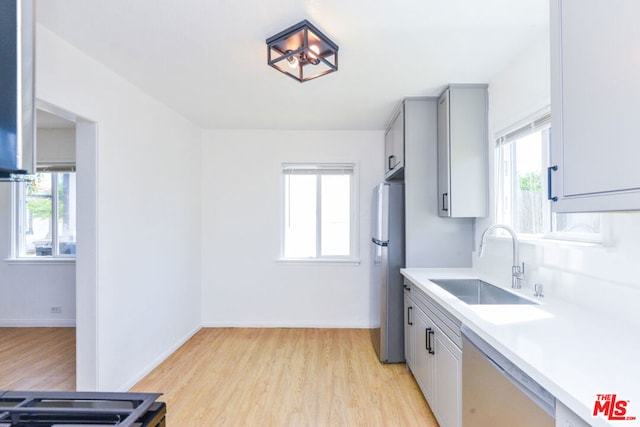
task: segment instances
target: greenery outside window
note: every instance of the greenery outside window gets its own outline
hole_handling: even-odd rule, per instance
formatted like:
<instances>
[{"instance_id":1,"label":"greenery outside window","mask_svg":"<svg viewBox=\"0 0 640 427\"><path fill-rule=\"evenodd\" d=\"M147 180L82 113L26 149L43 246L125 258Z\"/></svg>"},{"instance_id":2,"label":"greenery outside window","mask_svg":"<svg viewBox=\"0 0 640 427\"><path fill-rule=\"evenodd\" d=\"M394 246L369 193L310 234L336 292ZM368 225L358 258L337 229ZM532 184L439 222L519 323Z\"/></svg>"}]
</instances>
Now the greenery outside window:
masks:
<instances>
[{"instance_id":1,"label":"greenery outside window","mask_svg":"<svg viewBox=\"0 0 640 427\"><path fill-rule=\"evenodd\" d=\"M498 222L511 226L517 233L534 237L543 237L557 239L593 242L601 242L603 238L602 214L586 213L556 214L551 211L551 203L547 198L547 179L546 172L549 165L549 148L551 132L550 123L550 113L545 113L538 116L533 120L500 135L496 142L496 216Z\"/></svg>"},{"instance_id":2,"label":"greenery outside window","mask_svg":"<svg viewBox=\"0 0 640 427\"><path fill-rule=\"evenodd\" d=\"M38 172L32 181L15 183L16 214L15 229L15 257L20 258L47 257L74 258L76 251L76 176L74 172Z\"/></svg>"},{"instance_id":3,"label":"greenery outside window","mask_svg":"<svg viewBox=\"0 0 640 427\"><path fill-rule=\"evenodd\" d=\"M356 203L354 169L354 164L284 164L282 169L283 183L283 233L282 260L295 260L354 261L356 257Z\"/></svg>"}]
</instances>

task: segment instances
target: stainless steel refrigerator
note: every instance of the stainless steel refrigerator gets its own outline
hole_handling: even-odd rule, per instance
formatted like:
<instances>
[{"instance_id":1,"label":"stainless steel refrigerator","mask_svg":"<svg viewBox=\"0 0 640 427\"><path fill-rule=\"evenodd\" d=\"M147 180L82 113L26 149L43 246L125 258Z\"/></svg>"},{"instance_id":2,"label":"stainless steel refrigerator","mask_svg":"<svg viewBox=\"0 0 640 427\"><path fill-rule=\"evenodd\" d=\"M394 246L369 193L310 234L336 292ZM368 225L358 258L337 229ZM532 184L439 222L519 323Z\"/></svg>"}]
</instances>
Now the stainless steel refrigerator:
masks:
<instances>
[{"instance_id":1,"label":"stainless steel refrigerator","mask_svg":"<svg viewBox=\"0 0 640 427\"><path fill-rule=\"evenodd\" d=\"M379 299L373 298L374 308L379 300L380 327L372 329L371 334L374 348L381 362L386 363L396 363L404 361L404 351L403 280L399 270L404 267L405 258L404 195L404 184L400 182L386 182L376 186L373 191L372 204L371 263L371 287L374 294L379 294Z\"/></svg>"}]
</instances>

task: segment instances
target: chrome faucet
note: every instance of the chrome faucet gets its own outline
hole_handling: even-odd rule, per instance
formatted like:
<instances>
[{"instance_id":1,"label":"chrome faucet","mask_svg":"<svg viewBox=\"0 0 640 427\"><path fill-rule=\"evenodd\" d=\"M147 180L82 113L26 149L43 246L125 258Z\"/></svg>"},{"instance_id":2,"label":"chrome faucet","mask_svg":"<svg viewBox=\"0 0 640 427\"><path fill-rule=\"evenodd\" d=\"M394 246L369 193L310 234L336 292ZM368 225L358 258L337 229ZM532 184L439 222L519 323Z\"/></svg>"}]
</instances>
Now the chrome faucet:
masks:
<instances>
[{"instance_id":1,"label":"chrome faucet","mask_svg":"<svg viewBox=\"0 0 640 427\"><path fill-rule=\"evenodd\" d=\"M511 227L500 224L495 224L490 226L483 232L479 248L479 257L482 257L486 236L492 231L499 228L506 230L511 236L513 244L513 254L512 277L512 288L519 289L522 287L522 280L524 276L524 263L520 264L519 257L519 242L516 233Z\"/></svg>"}]
</instances>

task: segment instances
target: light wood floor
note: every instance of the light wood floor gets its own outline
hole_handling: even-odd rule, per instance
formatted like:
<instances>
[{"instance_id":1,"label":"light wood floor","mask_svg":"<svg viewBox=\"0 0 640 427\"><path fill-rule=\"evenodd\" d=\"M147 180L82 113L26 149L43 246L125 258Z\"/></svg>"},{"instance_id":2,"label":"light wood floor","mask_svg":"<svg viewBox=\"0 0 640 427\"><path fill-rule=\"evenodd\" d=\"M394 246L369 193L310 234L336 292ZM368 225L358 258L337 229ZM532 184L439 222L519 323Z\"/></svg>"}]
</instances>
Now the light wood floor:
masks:
<instances>
[{"instance_id":1,"label":"light wood floor","mask_svg":"<svg viewBox=\"0 0 640 427\"><path fill-rule=\"evenodd\" d=\"M266 426L438 426L413 378L403 364L382 365L378 362L371 346L368 330L330 329L216 329L202 330L135 386L131 391L163 392L161 399L168 404L168 427ZM0 328L0 390L75 390L75 328Z\"/></svg>"},{"instance_id":2,"label":"light wood floor","mask_svg":"<svg viewBox=\"0 0 640 427\"><path fill-rule=\"evenodd\" d=\"M168 404L168 426L237 426L438 426L414 380L403 364L383 365L378 362L370 342L368 330L330 329L215 329L202 330L134 387L131 391L164 392L162 399Z\"/></svg>"},{"instance_id":3,"label":"light wood floor","mask_svg":"<svg viewBox=\"0 0 640 427\"><path fill-rule=\"evenodd\" d=\"M75 390L76 376L75 378L76 361L75 328L0 328L0 390L40 390L71 391Z\"/></svg>"}]
</instances>

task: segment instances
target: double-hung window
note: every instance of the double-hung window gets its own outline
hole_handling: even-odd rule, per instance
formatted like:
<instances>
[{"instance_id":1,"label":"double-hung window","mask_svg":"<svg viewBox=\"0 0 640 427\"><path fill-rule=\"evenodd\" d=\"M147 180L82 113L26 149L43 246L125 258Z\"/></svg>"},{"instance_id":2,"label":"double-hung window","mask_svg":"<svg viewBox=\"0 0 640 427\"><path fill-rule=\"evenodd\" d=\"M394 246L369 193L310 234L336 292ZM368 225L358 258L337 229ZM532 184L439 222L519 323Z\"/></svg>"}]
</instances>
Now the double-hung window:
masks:
<instances>
[{"instance_id":1,"label":"double-hung window","mask_svg":"<svg viewBox=\"0 0 640 427\"><path fill-rule=\"evenodd\" d=\"M283 235L282 258L288 260L321 260L352 261L356 259L356 192L354 164L282 164L283 188Z\"/></svg>"},{"instance_id":2,"label":"double-hung window","mask_svg":"<svg viewBox=\"0 0 640 427\"><path fill-rule=\"evenodd\" d=\"M602 215L589 213L556 214L551 211L551 203L547 198L547 169L549 165L549 148L551 132L550 121L550 113L542 114L525 123L499 135L496 141L496 214L498 222L511 226L517 233L537 237L596 242L602 241Z\"/></svg>"},{"instance_id":3,"label":"double-hung window","mask_svg":"<svg viewBox=\"0 0 640 427\"><path fill-rule=\"evenodd\" d=\"M70 171L52 172L41 172L36 173L34 180L14 183L15 198L14 249L16 258L43 257L74 257L76 252L76 185L75 172Z\"/></svg>"}]
</instances>

